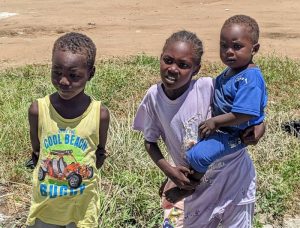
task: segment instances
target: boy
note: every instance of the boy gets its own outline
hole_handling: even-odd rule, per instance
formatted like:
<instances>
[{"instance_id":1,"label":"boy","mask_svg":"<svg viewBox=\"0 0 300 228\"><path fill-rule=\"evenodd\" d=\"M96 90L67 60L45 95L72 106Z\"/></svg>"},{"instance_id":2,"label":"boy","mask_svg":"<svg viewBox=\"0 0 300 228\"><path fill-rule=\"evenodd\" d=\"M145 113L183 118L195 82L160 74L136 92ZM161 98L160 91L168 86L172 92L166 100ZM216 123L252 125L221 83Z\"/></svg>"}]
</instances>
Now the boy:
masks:
<instances>
[{"instance_id":1,"label":"boy","mask_svg":"<svg viewBox=\"0 0 300 228\"><path fill-rule=\"evenodd\" d=\"M33 159L36 166L33 175L33 193L32 202L27 222L30 227L98 227L99 207L99 188L98 183L99 177L98 170L103 164L105 157L105 147L109 122L109 110L99 102L94 100L84 92L86 84L95 74L95 65L96 47L92 40L85 35L78 33L69 33L62 36L55 41L52 53L52 60L51 81L57 91L32 103L29 110L30 137L33 150Z\"/></svg>"}]
</instances>

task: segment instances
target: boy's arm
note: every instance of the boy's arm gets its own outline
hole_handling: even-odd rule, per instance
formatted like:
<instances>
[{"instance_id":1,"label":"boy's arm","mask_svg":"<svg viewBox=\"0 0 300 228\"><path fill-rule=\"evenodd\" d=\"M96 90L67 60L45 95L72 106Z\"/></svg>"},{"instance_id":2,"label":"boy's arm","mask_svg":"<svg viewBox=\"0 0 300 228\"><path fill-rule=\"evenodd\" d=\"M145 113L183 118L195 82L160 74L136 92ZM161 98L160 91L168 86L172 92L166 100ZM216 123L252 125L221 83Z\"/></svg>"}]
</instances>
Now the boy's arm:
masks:
<instances>
[{"instance_id":1,"label":"boy's arm","mask_svg":"<svg viewBox=\"0 0 300 228\"><path fill-rule=\"evenodd\" d=\"M241 124L248 121L254 117L253 115L249 115L245 114L237 113L230 112L225 114L219 115L211 118L199 124L199 135L202 139L203 138L207 137L212 134L221 127L223 127L237 125Z\"/></svg>"},{"instance_id":2,"label":"boy's arm","mask_svg":"<svg viewBox=\"0 0 300 228\"><path fill-rule=\"evenodd\" d=\"M194 188L200 183L189 180L187 177L188 174L191 174L191 171L187 168L182 166L178 166L174 167L169 164L162 154L161 151L156 142L150 142L146 140L144 142L146 150L151 158L154 162L164 173L167 177L168 177L180 188L188 190L194 189Z\"/></svg>"},{"instance_id":3,"label":"boy's arm","mask_svg":"<svg viewBox=\"0 0 300 228\"><path fill-rule=\"evenodd\" d=\"M37 101L34 101L30 106L28 110L28 116L30 131L30 135L31 145L33 150L32 153L32 158L33 164L35 167L38 161L40 149L40 142L38 136L38 114L39 116L38 109L38 105Z\"/></svg>"},{"instance_id":4,"label":"boy's arm","mask_svg":"<svg viewBox=\"0 0 300 228\"><path fill-rule=\"evenodd\" d=\"M106 157L106 152L105 147L106 145L108 128L109 128L110 117L108 109L104 106L101 105L100 112L100 120L99 137L100 135L99 141L99 145L97 146L96 155L96 168L99 169L103 164Z\"/></svg>"}]
</instances>

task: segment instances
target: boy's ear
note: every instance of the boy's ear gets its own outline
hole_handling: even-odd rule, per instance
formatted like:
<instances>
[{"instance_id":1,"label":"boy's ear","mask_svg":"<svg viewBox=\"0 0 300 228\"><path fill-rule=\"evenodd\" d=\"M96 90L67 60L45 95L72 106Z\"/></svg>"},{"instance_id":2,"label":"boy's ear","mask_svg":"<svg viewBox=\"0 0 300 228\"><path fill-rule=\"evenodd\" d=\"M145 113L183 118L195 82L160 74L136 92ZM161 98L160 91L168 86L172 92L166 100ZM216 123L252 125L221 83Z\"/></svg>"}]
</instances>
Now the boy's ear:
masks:
<instances>
[{"instance_id":1,"label":"boy's ear","mask_svg":"<svg viewBox=\"0 0 300 228\"><path fill-rule=\"evenodd\" d=\"M252 55L254 56L258 51L260 47L260 45L261 44L257 43L253 45L252 50Z\"/></svg>"},{"instance_id":2,"label":"boy's ear","mask_svg":"<svg viewBox=\"0 0 300 228\"><path fill-rule=\"evenodd\" d=\"M93 77L95 73L95 66L93 66L92 69L89 70L89 79L90 81Z\"/></svg>"},{"instance_id":3,"label":"boy's ear","mask_svg":"<svg viewBox=\"0 0 300 228\"><path fill-rule=\"evenodd\" d=\"M201 67L201 64L200 64L198 65L197 65L192 75L193 76L197 75Z\"/></svg>"}]
</instances>

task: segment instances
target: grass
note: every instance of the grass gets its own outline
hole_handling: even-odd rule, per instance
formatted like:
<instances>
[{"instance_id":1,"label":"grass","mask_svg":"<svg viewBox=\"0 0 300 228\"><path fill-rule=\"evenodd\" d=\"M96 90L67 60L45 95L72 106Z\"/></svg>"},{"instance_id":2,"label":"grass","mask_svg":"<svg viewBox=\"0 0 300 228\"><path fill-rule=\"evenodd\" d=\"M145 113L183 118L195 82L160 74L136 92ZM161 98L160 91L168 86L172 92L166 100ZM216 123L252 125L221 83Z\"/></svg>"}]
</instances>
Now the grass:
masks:
<instances>
[{"instance_id":1,"label":"grass","mask_svg":"<svg viewBox=\"0 0 300 228\"><path fill-rule=\"evenodd\" d=\"M164 177L160 171L147 156L143 146L143 137L130 129L136 108L148 88L159 80L159 63L156 58L141 55L125 59L111 59L103 61L97 63L97 73L87 87L87 93L100 100L110 109L112 116L107 147L109 155L101 172L101 227L158 227L162 219L162 211L159 206L158 188ZM299 61L273 55L261 57L256 61L263 71L269 89L269 104L267 110L267 117L268 127L265 136L257 146L249 148L250 152L258 173L258 181L257 204L255 220L256 227L261 227L265 223L281 225L285 214L294 215L300 213L300 147L298 139L283 132L280 127L283 122L300 118L300 99L299 95L300 81L300 65ZM24 226L30 203L31 177L31 171L24 168L24 164L30 155L30 147L27 118L27 109L32 101L54 91L50 81L50 68L46 65L29 65L23 67L10 69L0 72L0 152L2 159L0 166L0 203L1 207L0 212L10 217L3 226L15 227ZM204 63L200 75L216 75L223 69L219 63Z\"/></svg>"}]
</instances>

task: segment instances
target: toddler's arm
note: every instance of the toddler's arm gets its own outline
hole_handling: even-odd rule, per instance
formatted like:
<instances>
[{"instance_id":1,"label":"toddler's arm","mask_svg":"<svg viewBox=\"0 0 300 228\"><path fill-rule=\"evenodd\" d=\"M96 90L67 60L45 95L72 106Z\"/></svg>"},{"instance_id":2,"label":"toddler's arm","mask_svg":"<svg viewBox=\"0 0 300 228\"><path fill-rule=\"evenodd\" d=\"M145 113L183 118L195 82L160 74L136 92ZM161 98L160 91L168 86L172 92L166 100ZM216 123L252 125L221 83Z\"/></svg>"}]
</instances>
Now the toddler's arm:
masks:
<instances>
[{"instance_id":1,"label":"toddler's arm","mask_svg":"<svg viewBox=\"0 0 300 228\"><path fill-rule=\"evenodd\" d=\"M225 114L219 115L211 118L199 124L199 135L202 139L203 138L207 137L212 134L221 127L223 127L237 125L241 124L248 121L254 117L255 116L245 114L237 113L230 112Z\"/></svg>"},{"instance_id":2,"label":"toddler's arm","mask_svg":"<svg viewBox=\"0 0 300 228\"><path fill-rule=\"evenodd\" d=\"M104 106L101 106L100 111L100 121L99 136L100 136L99 140L99 144L96 151L96 168L99 169L103 164L106 157L106 152L105 147L107 139L107 134L109 126L110 117L108 109Z\"/></svg>"},{"instance_id":3,"label":"toddler's arm","mask_svg":"<svg viewBox=\"0 0 300 228\"><path fill-rule=\"evenodd\" d=\"M32 154L32 159L34 166L37 164L39 156L40 148L40 144L38 136L38 117L39 113L38 112L38 105L37 101L34 101L30 106L28 112L28 116L30 131L30 137L32 149L33 149Z\"/></svg>"},{"instance_id":4,"label":"toddler's arm","mask_svg":"<svg viewBox=\"0 0 300 228\"><path fill-rule=\"evenodd\" d=\"M162 154L161 151L156 142L150 142L146 140L144 141L146 150L151 158L159 168L163 171L165 175L171 179L178 187L183 189L190 190L195 189L195 188L199 183L195 181L190 180L187 176L191 174L191 170L187 168L182 166L178 166L174 167L169 164Z\"/></svg>"}]
</instances>

